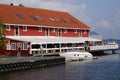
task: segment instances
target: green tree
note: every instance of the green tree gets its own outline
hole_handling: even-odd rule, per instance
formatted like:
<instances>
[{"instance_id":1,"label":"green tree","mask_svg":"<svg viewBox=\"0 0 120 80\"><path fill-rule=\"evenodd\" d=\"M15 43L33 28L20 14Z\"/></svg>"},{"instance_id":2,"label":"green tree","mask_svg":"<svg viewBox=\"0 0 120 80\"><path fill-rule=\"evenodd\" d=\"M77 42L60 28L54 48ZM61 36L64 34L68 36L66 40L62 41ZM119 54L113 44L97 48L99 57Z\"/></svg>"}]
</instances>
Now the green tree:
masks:
<instances>
[{"instance_id":1,"label":"green tree","mask_svg":"<svg viewBox=\"0 0 120 80\"><path fill-rule=\"evenodd\" d=\"M0 49L4 47L5 47L6 43L6 31L4 27L4 25L1 19L0 20Z\"/></svg>"}]
</instances>

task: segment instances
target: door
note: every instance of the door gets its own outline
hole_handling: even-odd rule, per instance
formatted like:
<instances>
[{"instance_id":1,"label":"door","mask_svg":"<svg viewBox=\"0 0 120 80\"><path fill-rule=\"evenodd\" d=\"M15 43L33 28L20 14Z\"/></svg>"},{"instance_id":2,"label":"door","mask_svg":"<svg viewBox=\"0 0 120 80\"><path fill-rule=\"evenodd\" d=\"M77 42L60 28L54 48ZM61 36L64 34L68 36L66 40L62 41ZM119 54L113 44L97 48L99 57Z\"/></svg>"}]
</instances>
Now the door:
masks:
<instances>
[{"instance_id":1,"label":"door","mask_svg":"<svg viewBox=\"0 0 120 80\"><path fill-rule=\"evenodd\" d=\"M19 28L20 27L16 26L14 28L14 34L15 36L19 36Z\"/></svg>"},{"instance_id":2,"label":"door","mask_svg":"<svg viewBox=\"0 0 120 80\"><path fill-rule=\"evenodd\" d=\"M58 31L58 37L61 37L62 35L62 30L60 28Z\"/></svg>"},{"instance_id":3,"label":"door","mask_svg":"<svg viewBox=\"0 0 120 80\"><path fill-rule=\"evenodd\" d=\"M46 28L46 36L49 36L49 30L50 29Z\"/></svg>"}]
</instances>

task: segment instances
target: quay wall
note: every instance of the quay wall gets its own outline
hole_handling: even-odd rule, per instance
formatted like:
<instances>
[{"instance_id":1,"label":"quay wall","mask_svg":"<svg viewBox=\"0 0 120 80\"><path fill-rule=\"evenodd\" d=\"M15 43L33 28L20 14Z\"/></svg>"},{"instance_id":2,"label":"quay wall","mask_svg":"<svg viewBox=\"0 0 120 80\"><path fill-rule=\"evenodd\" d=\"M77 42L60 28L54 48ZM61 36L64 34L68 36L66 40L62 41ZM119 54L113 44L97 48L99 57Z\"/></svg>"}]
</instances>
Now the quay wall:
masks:
<instances>
[{"instance_id":1,"label":"quay wall","mask_svg":"<svg viewBox=\"0 0 120 80\"><path fill-rule=\"evenodd\" d=\"M9 71L22 70L26 69L39 68L47 66L56 65L60 64L64 64L65 62L65 58L61 57L42 57L44 58L38 57L20 57L18 58L17 56L16 58L12 58L8 59L9 58L1 60L0 61L0 72L5 72Z\"/></svg>"}]
</instances>

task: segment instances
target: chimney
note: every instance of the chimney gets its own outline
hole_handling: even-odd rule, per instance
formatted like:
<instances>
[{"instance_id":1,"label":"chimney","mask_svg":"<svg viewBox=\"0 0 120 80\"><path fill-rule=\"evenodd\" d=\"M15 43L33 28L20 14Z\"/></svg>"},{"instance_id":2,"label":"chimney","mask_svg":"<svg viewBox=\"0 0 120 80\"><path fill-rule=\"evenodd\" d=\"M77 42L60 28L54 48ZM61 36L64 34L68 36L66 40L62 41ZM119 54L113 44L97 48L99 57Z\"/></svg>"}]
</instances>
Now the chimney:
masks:
<instances>
[{"instance_id":1,"label":"chimney","mask_svg":"<svg viewBox=\"0 0 120 80\"><path fill-rule=\"evenodd\" d=\"M23 4L19 4L19 6L24 7L24 5Z\"/></svg>"},{"instance_id":2,"label":"chimney","mask_svg":"<svg viewBox=\"0 0 120 80\"><path fill-rule=\"evenodd\" d=\"M9 5L13 6L15 4L12 3Z\"/></svg>"}]
</instances>

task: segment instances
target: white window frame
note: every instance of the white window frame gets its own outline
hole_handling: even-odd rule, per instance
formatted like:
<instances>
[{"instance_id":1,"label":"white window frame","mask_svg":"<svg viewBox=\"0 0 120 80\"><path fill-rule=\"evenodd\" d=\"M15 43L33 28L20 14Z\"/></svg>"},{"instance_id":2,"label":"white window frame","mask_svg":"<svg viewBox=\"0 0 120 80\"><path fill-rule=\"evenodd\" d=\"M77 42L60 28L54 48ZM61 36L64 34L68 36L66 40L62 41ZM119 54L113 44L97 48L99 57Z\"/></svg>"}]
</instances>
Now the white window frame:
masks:
<instances>
[{"instance_id":1,"label":"white window frame","mask_svg":"<svg viewBox=\"0 0 120 80\"><path fill-rule=\"evenodd\" d=\"M23 31L27 31L27 26L23 26Z\"/></svg>"},{"instance_id":2,"label":"white window frame","mask_svg":"<svg viewBox=\"0 0 120 80\"><path fill-rule=\"evenodd\" d=\"M28 50L28 43L23 43L23 50ZM26 48L25 46L26 44Z\"/></svg>"},{"instance_id":3,"label":"white window frame","mask_svg":"<svg viewBox=\"0 0 120 80\"><path fill-rule=\"evenodd\" d=\"M87 34L87 32L88 31L84 30L84 34Z\"/></svg>"},{"instance_id":4,"label":"white window frame","mask_svg":"<svg viewBox=\"0 0 120 80\"><path fill-rule=\"evenodd\" d=\"M6 44L6 50L11 50L11 45L10 44Z\"/></svg>"},{"instance_id":5,"label":"white window frame","mask_svg":"<svg viewBox=\"0 0 120 80\"><path fill-rule=\"evenodd\" d=\"M42 32L43 27L42 29L42 27L38 27L38 32Z\"/></svg>"},{"instance_id":6,"label":"white window frame","mask_svg":"<svg viewBox=\"0 0 120 80\"><path fill-rule=\"evenodd\" d=\"M64 33L67 33L67 29L64 29Z\"/></svg>"},{"instance_id":7,"label":"white window frame","mask_svg":"<svg viewBox=\"0 0 120 80\"><path fill-rule=\"evenodd\" d=\"M11 50L16 50L16 43L11 43ZM14 46L13 47L13 45L14 45Z\"/></svg>"},{"instance_id":8,"label":"white window frame","mask_svg":"<svg viewBox=\"0 0 120 80\"><path fill-rule=\"evenodd\" d=\"M77 33L77 29L76 30L75 28L74 33Z\"/></svg>"},{"instance_id":9,"label":"white window frame","mask_svg":"<svg viewBox=\"0 0 120 80\"><path fill-rule=\"evenodd\" d=\"M6 25L6 31L10 31L11 29L10 25Z\"/></svg>"},{"instance_id":10,"label":"white window frame","mask_svg":"<svg viewBox=\"0 0 120 80\"><path fill-rule=\"evenodd\" d=\"M52 32L55 32L57 30L54 28L52 28Z\"/></svg>"}]
</instances>

